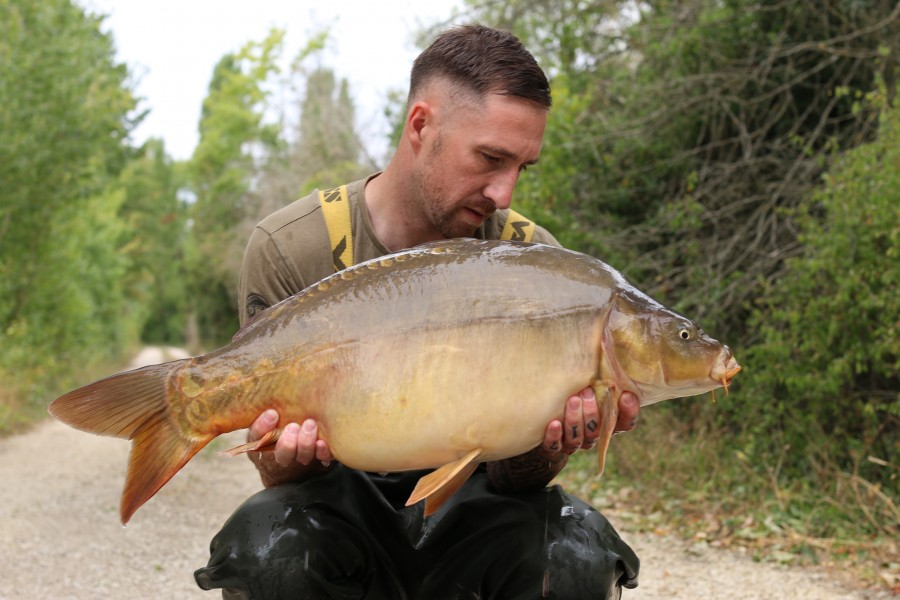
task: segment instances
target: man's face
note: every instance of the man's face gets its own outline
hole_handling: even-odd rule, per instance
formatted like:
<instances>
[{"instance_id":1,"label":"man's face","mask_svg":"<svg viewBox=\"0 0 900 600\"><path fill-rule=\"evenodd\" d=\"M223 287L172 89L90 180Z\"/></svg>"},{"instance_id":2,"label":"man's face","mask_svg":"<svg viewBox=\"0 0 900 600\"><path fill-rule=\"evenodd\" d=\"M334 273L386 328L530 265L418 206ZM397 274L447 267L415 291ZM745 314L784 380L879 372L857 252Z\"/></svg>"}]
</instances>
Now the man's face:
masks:
<instances>
[{"instance_id":1,"label":"man's face","mask_svg":"<svg viewBox=\"0 0 900 600\"><path fill-rule=\"evenodd\" d=\"M480 225L496 210L508 208L520 173L538 159L547 118L547 111L528 100L489 93L482 101L450 101L439 104L435 116L435 125L423 139L423 145L414 174L414 185L426 218L434 229L446 238L472 236Z\"/></svg>"}]
</instances>

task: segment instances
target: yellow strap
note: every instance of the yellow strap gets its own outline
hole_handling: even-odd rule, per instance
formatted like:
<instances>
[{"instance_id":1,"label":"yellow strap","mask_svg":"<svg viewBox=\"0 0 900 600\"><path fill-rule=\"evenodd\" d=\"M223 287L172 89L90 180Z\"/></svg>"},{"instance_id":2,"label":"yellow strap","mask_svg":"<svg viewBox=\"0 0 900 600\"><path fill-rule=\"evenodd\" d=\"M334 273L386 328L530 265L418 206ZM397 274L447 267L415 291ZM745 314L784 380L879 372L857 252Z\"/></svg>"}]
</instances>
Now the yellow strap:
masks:
<instances>
[{"instance_id":1,"label":"yellow strap","mask_svg":"<svg viewBox=\"0 0 900 600\"><path fill-rule=\"evenodd\" d=\"M334 268L336 272L344 269L354 264L352 231L351 226L351 212L348 197L347 186L343 185L338 188L320 191L319 198L329 236Z\"/></svg>"},{"instance_id":2,"label":"yellow strap","mask_svg":"<svg viewBox=\"0 0 900 600\"><path fill-rule=\"evenodd\" d=\"M508 212L508 216L500 237L501 240L520 241L529 242L532 240L536 227L534 223L522 215L511 209Z\"/></svg>"}]
</instances>

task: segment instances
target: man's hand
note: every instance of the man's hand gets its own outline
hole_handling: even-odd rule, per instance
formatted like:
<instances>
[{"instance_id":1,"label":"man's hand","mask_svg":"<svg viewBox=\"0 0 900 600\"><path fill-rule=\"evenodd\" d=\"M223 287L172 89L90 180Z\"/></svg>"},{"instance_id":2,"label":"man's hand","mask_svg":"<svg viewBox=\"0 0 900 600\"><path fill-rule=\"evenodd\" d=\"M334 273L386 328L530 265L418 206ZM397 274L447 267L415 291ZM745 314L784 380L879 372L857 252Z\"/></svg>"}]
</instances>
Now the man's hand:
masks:
<instances>
[{"instance_id":1,"label":"man's hand","mask_svg":"<svg viewBox=\"0 0 900 600\"><path fill-rule=\"evenodd\" d=\"M580 449L587 449L595 447L600 431L599 409L593 389L589 387L567 400L563 421L555 420L548 424L542 448L549 453L556 452L571 454ZM614 432L629 431L635 427L639 411L639 403L636 396L630 392L622 392L619 401L619 412Z\"/></svg>"},{"instance_id":2,"label":"man's hand","mask_svg":"<svg viewBox=\"0 0 900 600\"><path fill-rule=\"evenodd\" d=\"M551 421L546 428L544 442L533 450L519 456L487 463L488 478L495 489L508 493L540 489L551 481L565 466L570 455L581 448L588 449L595 446L600 433L600 411L592 388L585 388L579 394L568 398L563 419ZM639 410L639 403L636 396L629 392L624 392L619 399L619 413L614 431L628 431L635 427Z\"/></svg>"},{"instance_id":3,"label":"man's hand","mask_svg":"<svg viewBox=\"0 0 900 600\"><path fill-rule=\"evenodd\" d=\"M310 475L327 470L333 458L325 441L318 438L318 430L316 422L312 419L307 419L303 424L289 423L283 429L276 443L274 452L268 453L249 452L249 456L259 470L264 486L269 487L282 483L300 480ZM259 416L249 428L248 441L254 441L276 428L279 421L279 415L274 409L268 409Z\"/></svg>"}]
</instances>

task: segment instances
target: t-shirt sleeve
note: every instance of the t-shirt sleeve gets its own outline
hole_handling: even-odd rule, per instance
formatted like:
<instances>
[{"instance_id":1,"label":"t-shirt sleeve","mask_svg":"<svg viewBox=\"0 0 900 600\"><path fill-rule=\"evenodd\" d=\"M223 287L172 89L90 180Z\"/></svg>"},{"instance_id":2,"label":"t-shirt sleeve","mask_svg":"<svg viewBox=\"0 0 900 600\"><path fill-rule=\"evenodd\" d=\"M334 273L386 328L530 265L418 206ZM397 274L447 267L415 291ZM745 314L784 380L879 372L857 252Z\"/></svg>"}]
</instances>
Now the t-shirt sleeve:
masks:
<instances>
[{"instance_id":1,"label":"t-shirt sleeve","mask_svg":"<svg viewBox=\"0 0 900 600\"><path fill-rule=\"evenodd\" d=\"M536 226L532 241L538 243L540 243L557 247L562 247L561 245L552 234L541 226Z\"/></svg>"},{"instance_id":2,"label":"t-shirt sleeve","mask_svg":"<svg viewBox=\"0 0 900 600\"><path fill-rule=\"evenodd\" d=\"M238 300L240 325L243 325L258 313L305 288L305 282L296 280L298 276L291 272L282 253L271 235L261 227L256 227L251 236L246 248L240 273Z\"/></svg>"}]
</instances>

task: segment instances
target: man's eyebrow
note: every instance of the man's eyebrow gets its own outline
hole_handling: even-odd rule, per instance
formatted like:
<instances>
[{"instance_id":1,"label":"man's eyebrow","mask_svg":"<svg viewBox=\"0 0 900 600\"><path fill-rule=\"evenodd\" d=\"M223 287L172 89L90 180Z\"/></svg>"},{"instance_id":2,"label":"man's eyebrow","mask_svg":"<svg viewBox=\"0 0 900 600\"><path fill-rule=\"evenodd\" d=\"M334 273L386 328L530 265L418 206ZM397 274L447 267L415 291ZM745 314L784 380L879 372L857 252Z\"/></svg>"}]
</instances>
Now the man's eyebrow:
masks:
<instances>
[{"instance_id":1,"label":"man's eyebrow","mask_svg":"<svg viewBox=\"0 0 900 600\"><path fill-rule=\"evenodd\" d=\"M513 160L517 160L517 155L506 149L501 147L488 145L481 145L478 149L493 155L504 158ZM528 166L532 166L537 164L540 158L535 158L521 163Z\"/></svg>"}]
</instances>

